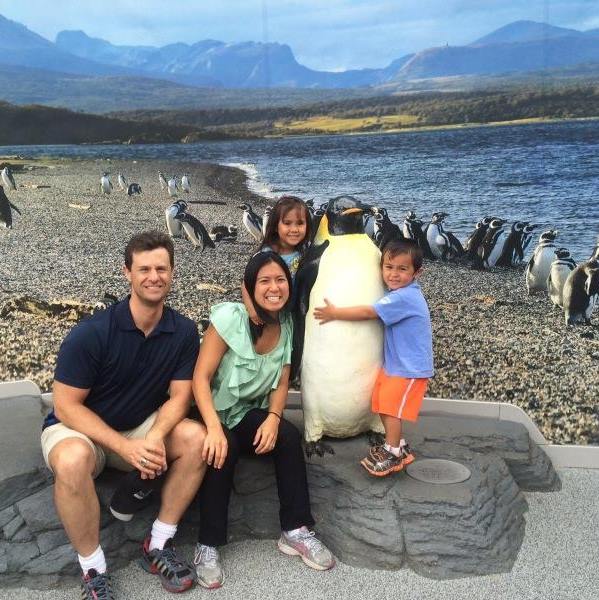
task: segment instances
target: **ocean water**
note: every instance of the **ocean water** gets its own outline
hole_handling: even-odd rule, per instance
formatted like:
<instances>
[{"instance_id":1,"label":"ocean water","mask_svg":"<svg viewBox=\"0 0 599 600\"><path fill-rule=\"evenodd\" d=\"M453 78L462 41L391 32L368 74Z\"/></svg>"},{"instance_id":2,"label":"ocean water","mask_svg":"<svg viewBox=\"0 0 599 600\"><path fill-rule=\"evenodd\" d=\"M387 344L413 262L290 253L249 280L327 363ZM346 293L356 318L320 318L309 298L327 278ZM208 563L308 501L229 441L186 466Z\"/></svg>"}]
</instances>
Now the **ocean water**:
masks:
<instances>
[{"instance_id":1,"label":"ocean water","mask_svg":"<svg viewBox=\"0 0 599 600\"><path fill-rule=\"evenodd\" d=\"M161 158L208 161L240 167L246 171L251 188L258 193L274 198L284 193L292 193L319 204L336 195L350 194L370 203L386 207L391 219L401 223L408 210L413 210L427 223L433 211L447 212L446 227L464 241L480 217L494 215L510 220L525 220L545 228L557 228L560 232L557 243L570 249L576 261L586 260L594 248L599 232L599 120L584 121L493 127L484 127L374 135L324 136L182 144L129 146L124 145L22 146L0 148L2 154L102 157L117 159Z\"/></svg>"}]
</instances>

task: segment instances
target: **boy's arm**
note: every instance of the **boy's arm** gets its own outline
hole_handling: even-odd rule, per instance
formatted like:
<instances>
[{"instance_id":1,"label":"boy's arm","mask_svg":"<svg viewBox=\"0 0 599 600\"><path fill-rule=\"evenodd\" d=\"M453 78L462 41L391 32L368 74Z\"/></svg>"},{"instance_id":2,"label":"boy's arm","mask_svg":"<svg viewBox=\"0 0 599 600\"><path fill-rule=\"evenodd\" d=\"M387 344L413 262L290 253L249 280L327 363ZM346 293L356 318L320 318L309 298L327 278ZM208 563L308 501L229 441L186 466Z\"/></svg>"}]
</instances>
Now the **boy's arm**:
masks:
<instances>
[{"instance_id":1,"label":"boy's arm","mask_svg":"<svg viewBox=\"0 0 599 600\"><path fill-rule=\"evenodd\" d=\"M378 315L372 305L362 305L347 307L338 307L332 304L329 300L324 298L325 306L315 308L313 313L315 318L322 324L335 320L356 321L377 319Z\"/></svg>"}]
</instances>

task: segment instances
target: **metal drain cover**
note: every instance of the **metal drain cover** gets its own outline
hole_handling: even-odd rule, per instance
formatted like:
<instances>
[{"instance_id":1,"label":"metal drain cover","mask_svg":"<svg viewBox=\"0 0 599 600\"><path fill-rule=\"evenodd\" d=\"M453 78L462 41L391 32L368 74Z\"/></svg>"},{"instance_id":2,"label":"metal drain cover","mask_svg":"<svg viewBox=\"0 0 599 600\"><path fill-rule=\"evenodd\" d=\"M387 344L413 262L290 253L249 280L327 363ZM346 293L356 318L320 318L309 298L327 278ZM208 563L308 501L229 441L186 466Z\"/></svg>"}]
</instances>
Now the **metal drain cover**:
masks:
<instances>
[{"instance_id":1,"label":"metal drain cover","mask_svg":"<svg viewBox=\"0 0 599 600\"><path fill-rule=\"evenodd\" d=\"M450 484L463 482L470 478L471 474L470 470L465 466L459 463L453 461L442 459L419 459L409 465L406 469L408 475L416 480L433 484Z\"/></svg>"}]
</instances>

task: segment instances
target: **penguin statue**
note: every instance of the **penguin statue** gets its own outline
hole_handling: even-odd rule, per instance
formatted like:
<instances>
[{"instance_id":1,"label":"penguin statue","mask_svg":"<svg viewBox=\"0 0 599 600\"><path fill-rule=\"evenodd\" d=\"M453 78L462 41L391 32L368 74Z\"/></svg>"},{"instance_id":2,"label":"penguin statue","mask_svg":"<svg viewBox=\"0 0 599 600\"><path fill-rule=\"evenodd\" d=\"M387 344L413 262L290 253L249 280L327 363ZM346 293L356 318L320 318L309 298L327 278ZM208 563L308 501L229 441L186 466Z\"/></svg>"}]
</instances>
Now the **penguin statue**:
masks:
<instances>
[{"instance_id":1,"label":"penguin statue","mask_svg":"<svg viewBox=\"0 0 599 600\"><path fill-rule=\"evenodd\" d=\"M546 286L551 302L562 309L563 306L563 289L565 282L570 274L576 267L576 263L572 257L568 249L564 248L558 248L554 253L554 258L551 264Z\"/></svg>"},{"instance_id":2,"label":"penguin statue","mask_svg":"<svg viewBox=\"0 0 599 600\"><path fill-rule=\"evenodd\" d=\"M340 306L375 303L384 293L380 269L380 252L364 231L363 213L371 208L349 196L341 196L331 200L321 224L326 223L327 235L321 244L313 244L306 254L296 275L294 344L292 362L292 379L301 373L301 389L307 455L333 451L320 441L324 435L340 438L348 437L367 431L383 431L380 419L370 411L372 389L382 361L382 325L376 321L352 322L336 321L323 326L313 317L313 309L323 304L325 298ZM345 350L342 361L339 352Z\"/></svg>"},{"instance_id":3,"label":"penguin statue","mask_svg":"<svg viewBox=\"0 0 599 600\"><path fill-rule=\"evenodd\" d=\"M525 277L527 288L529 295L538 292L543 292L547 291L547 283L552 263L555 257L555 240L558 234L558 230L552 229L541 233L538 244L534 251L532 256L527 265L525 272Z\"/></svg>"},{"instance_id":4,"label":"penguin statue","mask_svg":"<svg viewBox=\"0 0 599 600\"><path fill-rule=\"evenodd\" d=\"M591 316L595 306L599 304L599 262L595 261L589 261L578 266L570 273L564 285L562 298L565 320L567 325L584 324L590 324Z\"/></svg>"}]
</instances>

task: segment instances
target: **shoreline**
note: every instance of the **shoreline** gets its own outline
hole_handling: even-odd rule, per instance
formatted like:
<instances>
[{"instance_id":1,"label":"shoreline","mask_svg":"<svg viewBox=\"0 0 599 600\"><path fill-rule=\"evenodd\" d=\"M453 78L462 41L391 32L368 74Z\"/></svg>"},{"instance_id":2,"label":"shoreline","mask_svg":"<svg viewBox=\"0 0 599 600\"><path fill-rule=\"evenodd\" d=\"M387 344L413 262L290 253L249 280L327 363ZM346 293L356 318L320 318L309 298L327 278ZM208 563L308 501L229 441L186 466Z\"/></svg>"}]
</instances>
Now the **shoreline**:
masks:
<instances>
[{"instance_id":1,"label":"shoreline","mask_svg":"<svg viewBox=\"0 0 599 600\"><path fill-rule=\"evenodd\" d=\"M190 211L209 228L218 224L236 224L240 232L237 243L217 244L216 250L194 251L188 241L175 239L176 277L168 304L197 321L208 317L210 306L223 301L238 301L243 268L257 245L241 225L241 210L236 207L247 200L259 214L270 201L248 190L246 173L238 168L212 164L162 160L69 159L42 161L25 159L25 169L14 174L18 185L36 185L49 187L20 187L7 195L24 213L16 216L13 230L0 230L0 252L5 259L0 265L0 336L7 351L0 356L0 381L31 378L44 390L49 389L57 348L80 314L92 306L107 291L121 297L128 291L120 271L125 243L134 232L152 228L164 229L164 209L172 202L159 186L157 172L179 175L188 171L192 185ZM599 387L599 325L565 328L563 316L544 296L527 297L522 269L501 269L479 272L460 265L426 261L421 283L431 311L436 374L430 385L427 396L486 401L514 402L530 415L547 438L555 443L599 443L598 416L594 393ZM144 195L132 198L117 190L116 175L120 169L129 180L141 183ZM110 171L116 189L107 197L99 193L99 178L103 170ZM57 314L45 309L51 301L79 303L81 309ZM19 304L17 298L34 298L43 304L41 311L26 302ZM205 201L220 201L223 205L200 204ZM91 205L87 210L71 205Z\"/></svg>"}]
</instances>

